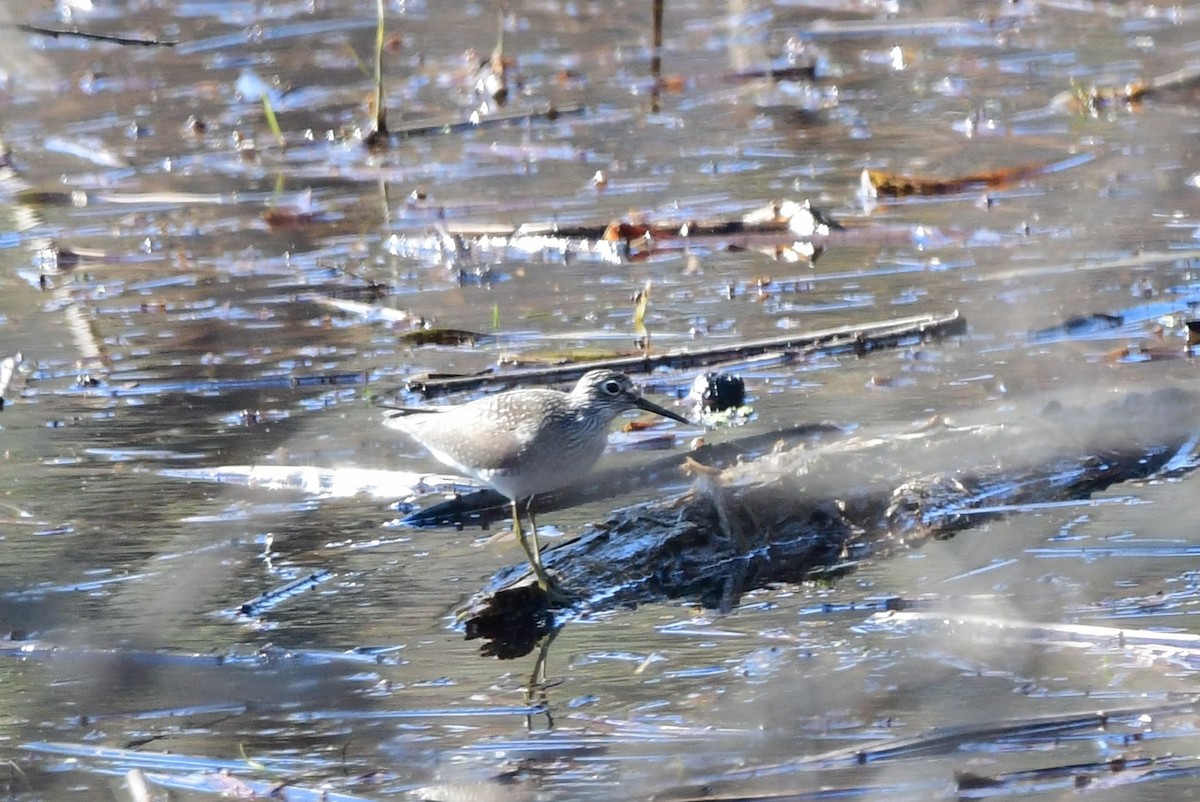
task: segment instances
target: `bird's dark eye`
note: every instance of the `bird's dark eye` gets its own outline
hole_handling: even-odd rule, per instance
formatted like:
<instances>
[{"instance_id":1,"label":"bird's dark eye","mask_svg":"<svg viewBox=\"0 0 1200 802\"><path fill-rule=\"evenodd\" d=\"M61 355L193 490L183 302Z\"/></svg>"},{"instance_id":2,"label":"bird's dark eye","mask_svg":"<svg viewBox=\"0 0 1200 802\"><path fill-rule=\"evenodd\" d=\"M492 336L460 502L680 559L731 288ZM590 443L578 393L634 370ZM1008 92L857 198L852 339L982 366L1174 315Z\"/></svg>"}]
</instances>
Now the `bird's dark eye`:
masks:
<instances>
[{"instance_id":1,"label":"bird's dark eye","mask_svg":"<svg viewBox=\"0 0 1200 802\"><path fill-rule=\"evenodd\" d=\"M622 389L621 383L615 379L609 379L602 384L602 388L606 394L615 396L621 393Z\"/></svg>"}]
</instances>

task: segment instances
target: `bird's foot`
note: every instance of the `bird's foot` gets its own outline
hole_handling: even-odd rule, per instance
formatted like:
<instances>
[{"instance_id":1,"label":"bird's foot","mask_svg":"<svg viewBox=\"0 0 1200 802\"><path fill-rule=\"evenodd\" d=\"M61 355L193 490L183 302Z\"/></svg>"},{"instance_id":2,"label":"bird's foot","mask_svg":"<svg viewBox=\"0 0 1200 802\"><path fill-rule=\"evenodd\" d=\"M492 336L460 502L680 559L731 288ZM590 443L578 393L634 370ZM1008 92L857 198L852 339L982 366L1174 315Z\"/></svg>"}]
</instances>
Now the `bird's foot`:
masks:
<instances>
[{"instance_id":1,"label":"bird's foot","mask_svg":"<svg viewBox=\"0 0 1200 802\"><path fill-rule=\"evenodd\" d=\"M550 607L566 608L574 606L579 600L578 596L570 592L560 583L542 570L537 577L537 584L539 588L546 596Z\"/></svg>"}]
</instances>

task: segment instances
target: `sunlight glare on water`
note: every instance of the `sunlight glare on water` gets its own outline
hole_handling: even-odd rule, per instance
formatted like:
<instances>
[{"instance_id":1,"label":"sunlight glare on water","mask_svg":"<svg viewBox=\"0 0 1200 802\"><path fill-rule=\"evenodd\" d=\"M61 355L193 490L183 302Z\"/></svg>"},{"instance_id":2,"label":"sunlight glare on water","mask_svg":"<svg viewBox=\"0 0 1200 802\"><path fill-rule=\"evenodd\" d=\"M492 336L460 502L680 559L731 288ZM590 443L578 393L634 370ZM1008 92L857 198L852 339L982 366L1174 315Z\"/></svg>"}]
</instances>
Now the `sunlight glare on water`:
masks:
<instances>
[{"instance_id":1,"label":"sunlight glare on water","mask_svg":"<svg viewBox=\"0 0 1200 802\"><path fill-rule=\"evenodd\" d=\"M418 373L477 373L505 360L637 352L633 293L651 286L645 318L651 350L704 346L913 315L963 313L967 336L843 355L803 354L741 368L755 415L746 428L706 433L715 442L825 421L887 441L934 423L1018 426L1050 404L1093 405L1163 385L1196 388L1180 328L1197 306L1195 88L1085 112L1052 102L1060 93L1166 75L1194 60L1195 11L1061 3L667 3L660 80L649 75L651 3L508 3L500 24L519 79L503 112L529 115L509 125L416 131L426 121L466 121L479 107L473 72L496 44L494 5L389 2L383 55L390 129L413 134L367 150L375 7L348 3L63 4L1 10L0 359L12 359L0 420L0 754L13 799L64 799L149 789L198 799L256 795L338 799L862 798L908 800L1099 791L1114 798L1192 799L1196 604L1193 468L1101 490L1094 500L975 521L953 537L859 561L851 551L831 576L752 589L726 614L687 599L579 612L549 645L541 678L535 652L511 662L485 657L454 620L459 606L522 554L507 526L414 529L398 522L411 493L379 480L380 471L445 474L420 448L383 428L377 401ZM828 247L814 263L721 241L621 260L501 246L453 253L454 231L728 221L782 200L806 201L863 236ZM859 196L862 169L945 179L1051 164L995 186L867 203ZM623 496L541 514L546 543L560 544L618 508L693 481L677 473ZM178 41L159 48L47 35L18 24ZM658 371L649 383L659 404L685 393L697 371ZM414 344L405 334L430 327L474 332L469 344ZM762 75L813 57L816 77L777 83ZM602 462L630 472L652 456L628 446ZM852 491L879 476L820 477Z\"/></svg>"}]
</instances>

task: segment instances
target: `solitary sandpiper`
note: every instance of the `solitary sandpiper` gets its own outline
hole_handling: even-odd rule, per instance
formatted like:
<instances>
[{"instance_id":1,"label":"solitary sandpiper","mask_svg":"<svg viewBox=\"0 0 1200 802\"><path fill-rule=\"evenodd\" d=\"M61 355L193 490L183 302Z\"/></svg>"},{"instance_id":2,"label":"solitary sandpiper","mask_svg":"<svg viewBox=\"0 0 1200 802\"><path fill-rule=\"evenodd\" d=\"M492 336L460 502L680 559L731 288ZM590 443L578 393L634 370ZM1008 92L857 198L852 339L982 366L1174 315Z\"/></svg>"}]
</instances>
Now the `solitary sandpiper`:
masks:
<instances>
[{"instance_id":1,"label":"solitary sandpiper","mask_svg":"<svg viewBox=\"0 0 1200 802\"><path fill-rule=\"evenodd\" d=\"M603 453L610 423L619 413L638 408L687 424L687 419L642 397L629 377L613 370L593 370L584 374L570 392L544 388L516 389L455 406L407 408L390 412L384 424L408 434L441 462L487 484L511 501L514 530L535 572L539 585L549 593L556 588L542 564L532 508L532 496L571 484L586 473ZM521 527L517 502L528 499L532 537L527 537Z\"/></svg>"}]
</instances>

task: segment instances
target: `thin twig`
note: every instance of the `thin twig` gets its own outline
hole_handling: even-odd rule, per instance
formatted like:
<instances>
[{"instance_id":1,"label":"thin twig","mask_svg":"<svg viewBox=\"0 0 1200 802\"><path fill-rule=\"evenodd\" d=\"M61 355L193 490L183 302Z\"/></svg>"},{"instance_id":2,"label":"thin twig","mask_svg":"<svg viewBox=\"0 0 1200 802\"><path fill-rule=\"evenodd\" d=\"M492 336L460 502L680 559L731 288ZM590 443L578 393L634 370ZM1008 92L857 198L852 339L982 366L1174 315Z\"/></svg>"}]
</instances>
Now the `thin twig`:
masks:
<instances>
[{"instance_id":1,"label":"thin twig","mask_svg":"<svg viewBox=\"0 0 1200 802\"><path fill-rule=\"evenodd\" d=\"M651 72L652 83L651 90L651 113L658 113L660 108L660 99L662 84L661 74L662 58L664 4L663 0L654 0L652 11L652 37Z\"/></svg>"},{"instance_id":2,"label":"thin twig","mask_svg":"<svg viewBox=\"0 0 1200 802\"><path fill-rule=\"evenodd\" d=\"M47 36L57 39L61 37L81 38L86 40L107 42L122 45L157 47L172 47L178 44L178 40L167 40L155 38L150 39L65 29L50 28L24 23L15 24L0 24L0 27L9 27L23 32Z\"/></svg>"}]
</instances>

